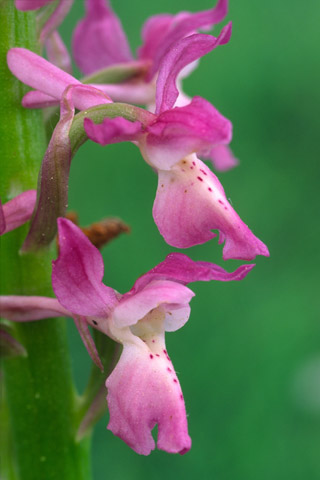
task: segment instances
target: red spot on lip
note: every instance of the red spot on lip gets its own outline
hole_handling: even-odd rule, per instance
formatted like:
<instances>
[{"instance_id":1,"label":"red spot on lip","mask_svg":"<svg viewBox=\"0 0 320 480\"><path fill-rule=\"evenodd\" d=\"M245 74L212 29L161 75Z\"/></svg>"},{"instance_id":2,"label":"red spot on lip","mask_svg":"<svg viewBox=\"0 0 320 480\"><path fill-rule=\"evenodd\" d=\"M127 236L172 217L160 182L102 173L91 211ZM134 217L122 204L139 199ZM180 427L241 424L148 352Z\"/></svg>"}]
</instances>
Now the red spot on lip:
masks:
<instances>
[{"instance_id":1,"label":"red spot on lip","mask_svg":"<svg viewBox=\"0 0 320 480\"><path fill-rule=\"evenodd\" d=\"M201 177L197 176L197 179L202 182L203 182L203 179Z\"/></svg>"},{"instance_id":2,"label":"red spot on lip","mask_svg":"<svg viewBox=\"0 0 320 480\"><path fill-rule=\"evenodd\" d=\"M164 349L163 348L163 352L167 355L167 351Z\"/></svg>"},{"instance_id":3,"label":"red spot on lip","mask_svg":"<svg viewBox=\"0 0 320 480\"><path fill-rule=\"evenodd\" d=\"M195 166L196 164L193 160L192 164Z\"/></svg>"},{"instance_id":4,"label":"red spot on lip","mask_svg":"<svg viewBox=\"0 0 320 480\"><path fill-rule=\"evenodd\" d=\"M207 173L202 169L199 170L205 175L207 175Z\"/></svg>"},{"instance_id":5,"label":"red spot on lip","mask_svg":"<svg viewBox=\"0 0 320 480\"><path fill-rule=\"evenodd\" d=\"M184 395L180 394L180 399L183 400L183 396Z\"/></svg>"},{"instance_id":6,"label":"red spot on lip","mask_svg":"<svg viewBox=\"0 0 320 480\"><path fill-rule=\"evenodd\" d=\"M178 383L177 379L173 379L173 381L174 383Z\"/></svg>"},{"instance_id":7,"label":"red spot on lip","mask_svg":"<svg viewBox=\"0 0 320 480\"><path fill-rule=\"evenodd\" d=\"M218 202L223 205L224 205L224 202L223 201L219 199Z\"/></svg>"},{"instance_id":8,"label":"red spot on lip","mask_svg":"<svg viewBox=\"0 0 320 480\"><path fill-rule=\"evenodd\" d=\"M153 359L153 355L151 354L149 355L150 359Z\"/></svg>"},{"instance_id":9,"label":"red spot on lip","mask_svg":"<svg viewBox=\"0 0 320 480\"><path fill-rule=\"evenodd\" d=\"M169 372L173 371L168 367L167 366L167 371Z\"/></svg>"},{"instance_id":10,"label":"red spot on lip","mask_svg":"<svg viewBox=\"0 0 320 480\"><path fill-rule=\"evenodd\" d=\"M212 192L212 188L210 187L208 187L208 189L211 193Z\"/></svg>"},{"instance_id":11,"label":"red spot on lip","mask_svg":"<svg viewBox=\"0 0 320 480\"><path fill-rule=\"evenodd\" d=\"M152 343L155 343L155 340L153 338Z\"/></svg>"},{"instance_id":12,"label":"red spot on lip","mask_svg":"<svg viewBox=\"0 0 320 480\"><path fill-rule=\"evenodd\" d=\"M155 355L158 357L160 357L160 355L158 354Z\"/></svg>"}]
</instances>

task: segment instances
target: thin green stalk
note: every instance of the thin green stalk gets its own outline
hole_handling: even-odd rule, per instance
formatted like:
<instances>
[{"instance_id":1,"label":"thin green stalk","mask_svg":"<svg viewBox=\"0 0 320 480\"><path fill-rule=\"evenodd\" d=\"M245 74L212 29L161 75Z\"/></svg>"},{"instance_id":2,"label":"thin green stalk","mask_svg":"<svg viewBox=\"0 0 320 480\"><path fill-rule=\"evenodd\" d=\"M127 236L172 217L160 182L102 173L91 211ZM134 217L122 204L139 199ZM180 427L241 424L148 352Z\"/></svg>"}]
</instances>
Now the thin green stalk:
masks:
<instances>
[{"instance_id":1,"label":"thin green stalk","mask_svg":"<svg viewBox=\"0 0 320 480\"><path fill-rule=\"evenodd\" d=\"M76 397L72 380L64 319L51 319L42 321L14 325L15 336L26 348L28 356L8 358L3 361L5 406L2 413L6 418L7 433L13 446L6 454L6 471L0 472L1 479L18 480L91 480L89 453L91 439L87 436L81 443L75 440L78 417L76 410ZM25 190L36 187L40 164L46 147L42 112L24 109L19 105L26 88L12 76L6 66L6 53L9 48L18 46L37 51L34 13L22 13L15 9L13 0L0 0L0 66L1 96L0 111L1 169L0 196L4 202ZM51 269L52 249L43 250L39 254L18 254L27 231L27 225L1 236L1 294L52 296L51 281Z\"/></svg>"}]
</instances>

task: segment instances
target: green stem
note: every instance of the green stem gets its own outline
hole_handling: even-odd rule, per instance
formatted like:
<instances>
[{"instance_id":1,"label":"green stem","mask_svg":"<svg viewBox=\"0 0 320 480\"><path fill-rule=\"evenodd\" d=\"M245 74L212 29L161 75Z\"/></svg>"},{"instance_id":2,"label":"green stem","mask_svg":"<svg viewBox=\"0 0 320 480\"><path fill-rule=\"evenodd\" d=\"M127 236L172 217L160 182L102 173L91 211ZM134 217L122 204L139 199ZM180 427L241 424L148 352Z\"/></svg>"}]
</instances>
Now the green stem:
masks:
<instances>
[{"instance_id":1,"label":"green stem","mask_svg":"<svg viewBox=\"0 0 320 480\"><path fill-rule=\"evenodd\" d=\"M27 350L28 356L8 358L3 361L5 396L3 414L7 420L5 424L12 447L7 454L5 471L0 472L0 478L12 480L85 480L91 479L89 455L90 437L78 442L75 438L78 421L76 394L73 387L64 319L51 319L27 324L14 325L15 336ZM1 33L0 48L1 101L0 106L0 124L2 172L1 176L0 195L4 202L25 190L36 187L40 164L46 147L42 112L22 109L20 102L26 88L12 76L6 66L5 56L9 48L18 46L36 50L36 33L34 13L24 13L16 11L13 0L1 1L0 29ZM19 255L19 251L27 231L26 225L1 237L1 288L3 294L24 295L41 295L52 296L51 281L51 270L52 248L39 253Z\"/></svg>"}]
</instances>

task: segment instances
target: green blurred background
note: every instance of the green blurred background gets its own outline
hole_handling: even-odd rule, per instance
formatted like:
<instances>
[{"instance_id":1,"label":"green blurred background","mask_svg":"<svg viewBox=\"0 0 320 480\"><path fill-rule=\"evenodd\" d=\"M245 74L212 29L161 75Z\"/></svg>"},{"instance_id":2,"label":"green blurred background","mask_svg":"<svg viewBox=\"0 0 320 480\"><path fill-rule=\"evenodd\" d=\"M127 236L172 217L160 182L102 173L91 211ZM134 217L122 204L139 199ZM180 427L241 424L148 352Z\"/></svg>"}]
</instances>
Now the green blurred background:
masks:
<instances>
[{"instance_id":1,"label":"green blurred background","mask_svg":"<svg viewBox=\"0 0 320 480\"><path fill-rule=\"evenodd\" d=\"M258 258L256 267L243 282L196 284L191 286L196 293L189 322L180 331L167 335L167 344L184 392L193 447L184 457L156 451L146 458L136 454L106 429L108 418L104 417L95 430L93 446L94 480L195 478L225 480L318 480L320 475L320 338L318 273L319 259L319 209L316 204L319 178L319 130L315 127L319 116L320 95L319 40L320 1L310 0L302 4L300 0L240 1L231 0L229 19L233 21L233 34L230 44L219 48L201 60L201 65L184 83L184 90L190 95L201 95L213 103L234 125L233 150L241 162L240 167L219 176L233 205L242 218L270 249L271 259ZM70 207L78 211L84 225L108 216L119 216L131 226L132 234L122 236L104 249L106 283L121 292L127 291L138 276L162 260L172 249L166 245L154 224L151 213L157 182L156 176L143 161L137 148L128 143L103 147L87 142L74 159L71 172ZM159 2L117 0L113 5L123 24L134 50L140 43L140 27L147 17L156 13L206 9L212 6L211 0L163 0ZM74 368L80 391L84 387L91 362L75 331L70 325L70 336ZM221 246L215 240L186 251L194 260L213 261L232 271L241 262L221 260ZM71 13L61 29L65 41L69 46L73 27L83 14L83 1L76 0Z\"/></svg>"}]
</instances>

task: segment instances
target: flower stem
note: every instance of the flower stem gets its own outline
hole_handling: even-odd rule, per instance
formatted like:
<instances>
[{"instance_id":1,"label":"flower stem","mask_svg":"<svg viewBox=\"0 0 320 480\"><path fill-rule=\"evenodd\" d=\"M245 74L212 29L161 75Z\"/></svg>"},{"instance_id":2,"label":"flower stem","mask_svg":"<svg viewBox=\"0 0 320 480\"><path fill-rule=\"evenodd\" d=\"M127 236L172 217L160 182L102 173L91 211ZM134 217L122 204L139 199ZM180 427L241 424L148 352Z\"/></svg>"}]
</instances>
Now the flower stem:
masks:
<instances>
[{"instance_id":1,"label":"flower stem","mask_svg":"<svg viewBox=\"0 0 320 480\"><path fill-rule=\"evenodd\" d=\"M89 480L91 476L89 455L90 441L89 435L79 443L75 439L78 422L76 394L73 386L64 319L51 319L42 321L14 325L15 338L27 349L27 357L14 357L3 360L3 400L3 415L8 419L5 424L11 444L10 457L5 459L6 470L0 472L0 478L11 480ZM43 120L41 111L25 110L19 105L26 88L12 76L6 66L6 51L12 47L23 47L37 51L35 14L16 11L13 0L1 1L0 30L0 75L2 99L0 105L1 160L2 164L0 195L4 202L25 190L36 187L39 168L46 146ZM1 288L3 294L51 296L51 261L53 254L52 247L37 253L20 255L19 250L27 233L27 225L1 236Z\"/></svg>"}]
</instances>

